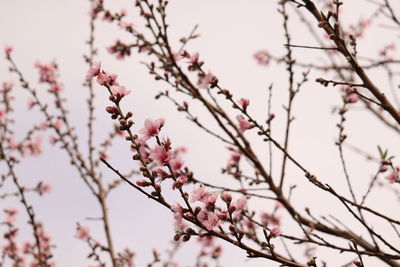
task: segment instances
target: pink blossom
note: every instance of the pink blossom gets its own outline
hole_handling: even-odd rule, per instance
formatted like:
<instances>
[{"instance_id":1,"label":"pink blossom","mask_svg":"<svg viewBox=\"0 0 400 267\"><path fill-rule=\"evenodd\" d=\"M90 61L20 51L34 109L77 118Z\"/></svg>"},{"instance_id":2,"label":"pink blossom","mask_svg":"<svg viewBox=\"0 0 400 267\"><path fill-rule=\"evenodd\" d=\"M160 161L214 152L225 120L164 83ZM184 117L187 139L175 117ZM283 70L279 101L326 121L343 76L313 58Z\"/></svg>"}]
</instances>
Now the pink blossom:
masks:
<instances>
[{"instance_id":1,"label":"pink blossom","mask_svg":"<svg viewBox=\"0 0 400 267\"><path fill-rule=\"evenodd\" d=\"M93 62L93 63L88 72L87 71L87 76L85 77L89 80L96 76L100 73L101 66L101 62Z\"/></svg>"},{"instance_id":2,"label":"pink blossom","mask_svg":"<svg viewBox=\"0 0 400 267\"><path fill-rule=\"evenodd\" d=\"M0 109L0 119L4 118L5 117L6 113L3 109Z\"/></svg>"},{"instance_id":3,"label":"pink blossom","mask_svg":"<svg viewBox=\"0 0 400 267\"><path fill-rule=\"evenodd\" d=\"M181 60L183 57L182 53L173 53L173 58L176 62Z\"/></svg>"},{"instance_id":4,"label":"pink blossom","mask_svg":"<svg viewBox=\"0 0 400 267\"><path fill-rule=\"evenodd\" d=\"M163 146L156 145L150 152L150 157L157 161L157 163L161 166L163 166L168 163L171 158L172 154L171 151L166 151L165 147Z\"/></svg>"},{"instance_id":5,"label":"pink blossom","mask_svg":"<svg viewBox=\"0 0 400 267\"><path fill-rule=\"evenodd\" d=\"M146 140L143 138L140 138L136 139L136 140L139 146L139 152L142 157L146 159L149 157L149 153L147 148L146 147Z\"/></svg>"},{"instance_id":6,"label":"pink blossom","mask_svg":"<svg viewBox=\"0 0 400 267\"><path fill-rule=\"evenodd\" d=\"M233 220L236 221L240 221L243 215L243 211L246 207L247 203L247 199L244 197L241 198L236 200L235 204L231 204L230 208L235 208L233 215Z\"/></svg>"},{"instance_id":7,"label":"pink blossom","mask_svg":"<svg viewBox=\"0 0 400 267\"><path fill-rule=\"evenodd\" d=\"M5 222L9 224L13 224L14 223L16 219L15 217L18 212L19 211L15 208L9 208L4 210L7 215L5 221Z\"/></svg>"},{"instance_id":8,"label":"pink blossom","mask_svg":"<svg viewBox=\"0 0 400 267\"><path fill-rule=\"evenodd\" d=\"M118 26L122 28L123 29L128 30L132 30L136 27L135 26L133 23L129 23L121 20L120 22L119 20Z\"/></svg>"},{"instance_id":9,"label":"pink blossom","mask_svg":"<svg viewBox=\"0 0 400 267\"><path fill-rule=\"evenodd\" d=\"M232 153L228 162L228 168L230 168L237 165L239 162L242 154L240 152L236 151L232 152Z\"/></svg>"},{"instance_id":10,"label":"pink blossom","mask_svg":"<svg viewBox=\"0 0 400 267\"><path fill-rule=\"evenodd\" d=\"M171 167L174 172L179 171L182 167L184 162L182 161L180 157L175 157L171 159L170 163Z\"/></svg>"},{"instance_id":11,"label":"pink blossom","mask_svg":"<svg viewBox=\"0 0 400 267\"><path fill-rule=\"evenodd\" d=\"M216 193L211 193L207 192L202 185L197 188L193 190L191 196L190 200L191 202L200 201L207 205L212 205L215 203L218 196L218 194Z\"/></svg>"},{"instance_id":12,"label":"pink blossom","mask_svg":"<svg viewBox=\"0 0 400 267\"><path fill-rule=\"evenodd\" d=\"M237 210L241 210L245 209L246 205L247 205L247 201L246 197L244 197L237 199L236 204L236 206Z\"/></svg>"},{"instance_id":13,"label":"pink blossom","mask_svg":"<svg viewBox=\"0 0 400 267\"><path fill-rule=\"evenodd\" d=\"M97 82L101 85L106 85L108 84L110 80L108 76L104 73L99 73L97 76Z\"/></svg>"},{"instance_id":14,"label":"pink blossom","mask_svg":"<svg viewBox=\"0 0 400 267\"><path fill-rule=\"evenodd\" d=\"M344 99L344 101L347 103L356 103L358 101L359 97L357 94L351 93L353 94L347 95Z\"/></svg>"},{"instance_id":15,"label":"pink blossom","mask_svg":"<svg viewBox=\"0 0 400 267\"><path fill-rule=\"evenodd\" d=\"M14 208L7 208L3 210L6 211L4 212L11 216L15 216L18 212L18 209Z\"/></svg>"},{"instance_id":16,"label":"pink blossom","mask_svg":"<svg viewBox=\"0 0 400 267\"><path fill-rule=\"evenodd\" d=\"M241 98L239 101L239 103L244 110L246 110L249 105L249 100L247 99Z\"/></svg>"},{"instance_id":17,"label":"pink blossom","mask_svg":"<svg viewBox=\"0 0 400 267\"><path fill-rule=\"evenodd\" d=\"M183 208L177 203L176 205L172 205L171 208L171 209L174 213L174 217L175 221L179 222L182 221L183 212Z\"/></svg>"},{"instance_id":18,"label":"pink blossom","mask_svg":"<svg viewBox=\"0 0 400 267\"><path fill-rule=\"evenodd\" d=\"M84 240L88 238L89 236L89 228L84 226L79 226L77 229L76 233L78 238L82 240Z\"/></svg>"},{"instance_id":19,"label":"pink blossom","mask_svg":"<svg viewBox=\"0 0 400 267\"><path fill-rule=\"evenodd\" d=\"M144 123L144 128L139 131L141 134L143 139L146 140L150 139L152 137L158 136L159 132L160 129L164 126L165 120L166 119L161 118L160 119L154 120L154 121L150 119L146 119Z\"/></svg>"},{"instance_id":20,"label":"pink blossom","mask_svg":"<svg viewBox=\"0 0 400 267\"><path fill-rule=\"evenodd\" d=\"M36 101L31 98L28 98L27 101L28 109L30 110L31 109L36 105Z\"/></svg>"},{"instance_id":21,"label":"pink blossom","mask_svg":"<svg viewBox=\"0 0 400 267\"><path fill-rule=\"evenodd\" d=\"M51 185L42 181L40 181L36 187L37 191L40 194L38 195L42 195L50 192L52 187L51 186Z\"/></svg>"},{"instance_id":22,"label":"pink blossom","mask_svg":"<svg viewBox=\"0 0 400 267\"><path fill-rule=\"evenodd\" d=\"M274 238L282 234L282 232L280 228L281 227L274 227L271 231L269 235L270 238Z\"/></svg>"},{"instance_id":23,"label":"pink blossom","mask_svg":"<svg viewBox=\"0 0 400 267\"><path fill-rule=\"evenodd\" d=\"M201 243L203 247L210 247L214 246L216 242L216 238L215 237L210 235L211 236L208 236L200 237L196 240Z\"/></svg>"},{"instance_id":24,"label":"pink blossom","mask_svg":"<svg viewBox=\"0 0 400 267\"><path fill-rule=\"evenodd\" d=\"M4 50L7 55L11 53L13 51L13 47L9 45L6 45Z\"/></svg>"},{"instance_id":25,"label":"pink blossom","mask_svg":"<svg viewBox=\"0 0 400 267\"><path fill-rule=\"evenodd\" d=\"M173 187L173 189L177 188L181 188L182 186L188 182L189 178L185 175L181 174L183 175L180 175L178 179L174 182Z\"/></svg>"},{"instance_id":26,"label":"pink blossom","mask_svg":"<svg viewBox=\"0 0 400 267\"><path fill-rule=\"evenodd\" d=\"M188 61L186 62L189 64L194 65L192 64L197 64L199 57L199 53L197 52L195 53L191 56L190 56Z\"/></svg>"},{"instance_id":27,"label":"pink blossom","mask_svg":"<svg viewBox=\"0 0 400 267\"><path fill-rule=\"evenodd\" d=\"M55 83L54 85L53 83L50 89L50 92L55 93L60 93L63 89L63 85L61 84Z\"/></svg>"},{"instance_id":28,"label":"pink blossom","mask_svg":"<svg viewBox=\"0 0 400 267\"><path fill-rule=\"evenodd\" d=\"M14 87L14 83L11 81L7 82L3 82L2 85L2 91L5 92L9 91Z\"/></svg>"},{"instance_id":29,"label":"pink blossom","mask_svg":"<svg viewBox=\"0 0 400 267\"><path fill-rule=\"evenodd\" d=\"M279 225L280 223L280 217L276 215L267 213L268 212L262 212L260 215L261 221L263 224L268 225L272 224L273 225Z\"/></svg>"},{"instance_id":30,"label":"pink blossom","mask_svg":"<svg viewBox=\"0 0 400 267\"><path fill-rule=\"evenodd\" d=\"M23 253L28 254L30 252L33 247L31 243L29 242L25 242L23 246Z\"/></svg>"},{"instance_id":31,"label":"pink blossom","mask_svg":"<svg viewBox=\"0 0 400 267\"><path fill-rule=\"evenodd\" d=\"M207 74L200 76L199 77L197 84L199 87L200 88L204 89L208 89L211 84L215 81L215 77L210 70Z\"/></svg>"},{"instance_id":32,"label":"pink blossom","mask_svg":"<svg viewBox=\"0 0 400 267\"><path fill-rule=\"evenodd\" d=\"M141 179L143 180L140 180L136 181L136 184L141 187L146 187L152 185L152 183L148 181Z\"/></svg>"},{"instance_id":33,"label":"pink blossom","mask_svg":"<svg viewBox=\"0 0 400 267\"><path fill-rule=\"evenodd\" d=\"M34 156L38 155L42 153L42 147L41 149L42 143L42 136L38 135L37 135L33 141L31 140L26 141L23 146L24 146L24 155L30 154L30 155Z\"/></svg>"},{"instance_id":34,"label":"pink blossom","mask_svg":"<svg viewBox=\"0 0 400 267\"><path fill-rule=\"evenodd\" d=\"M106 72L99 72L97 76L97 82L101 85L112 85L117 86L120 84L116 81L118 76L115 74L110 73Z\"/></svg>"},{"instance_id":35,"label":"pink blossom","mask_svg":"<svg viewBox=\"0 0 400 267\"><path fill-rule=\"evenodd\" d=\"M392 171L387 177L386 175L386 179L390 182L388 183L395 183L399 181L399 175L400 167L395 167Z\"/></svg>"},{"instance_id":36,"label":"pink blossom","mask_svg":"<svg viewBox=\"0 0 400 267\"><path fill-rule=\"evenodd\" d=\"M230 193L226 191L225 191L221 194L221 198L224 202L229 203L232 201L232 197L231 193Z\"/></svg>"},{"instance_id":37,"label":"pink blossom","mask_svg":"<svg viewBox=\"0 0 400 267\"><path fill-rule=\"evenodd\" d=\"M261 65L267 66L269 64L270 56L268 52L269 51L264 50L260 50L254 54L254 57L258 64Z\"/></svg>"},{"instance_id":38,"label":"pink blossom","mask_svg":"<svg viewBox=\"0 0 400 267\"><path fill-rule=\"evenodd\" d=\"M281 202L277 201L275 204L275 209L279 209L284 208L284 206Z\"/></svg>"},{"instance_id":39,"label":"pink blossom","mask_svg":"<svg viewBox=\"0 0 400 267\"><path fill-rule=\"evenodd\" d=\"M242 133L247 130L251 128L252 128L252 127L251 123L246 120L242 115L237 115L236 119L238 120L239 124L239 128L241 133Z\"/></svg>"},{"instance_id":40,"label":"pink blossom","mask_svg":"<svg viewBox=\"0 0 400 267\"><path fill-rule=\"evenodd\" d=\"M39 128L39 129L43 131L47 129L48 125L48 122L46 121L44 121L40 123Z\"/></svg>"},{"instance_id":41,"label":"pink blossom","mask_svg":"<svg viewBox=\"0 0 400 267\"><path fill-rule=\"evenodd\" d=\"M50 63L48 64L37 61L35 64L35 67L39 69L39 82L44 83L55 83L57 78L56 76L57 66L55 63Z\"/></svg>"},{"instance_id":42,"label":"pink blossom","mask_svg":"<svg viewBox=\"0 0 400 267\"><path fill-rule=\"evenodd\" d=\"M118 99L120 99L127 95L132 91L128 90L125 90L127 89L123 86L112 86L111 89L112 94Z\"/></svg>"},{"instance_id":43,"label":"pink blossom","mask_svg":"<svg viewBox=\"0 0 400 267\"><path fill-rule=\"evenodd\" d=\"M55 129L60 130L63 125L63 121L60 119L59 119L53 124L55 125L53 125Z\"/></svg>"},{"instance_id":44,"label":"pink blossom","mask_svg":"<svg viewBox=\"0 0 400 267\"><path fill-rule=\"evenodd\" d=\"M221 223L221 222L218 217L214 212L209 211L205 209L202 209L197 216L197 217L201 223L205 226L207 230L211 231L212 230L216 227L219 227Z\"/></svg>"}]
</instances>

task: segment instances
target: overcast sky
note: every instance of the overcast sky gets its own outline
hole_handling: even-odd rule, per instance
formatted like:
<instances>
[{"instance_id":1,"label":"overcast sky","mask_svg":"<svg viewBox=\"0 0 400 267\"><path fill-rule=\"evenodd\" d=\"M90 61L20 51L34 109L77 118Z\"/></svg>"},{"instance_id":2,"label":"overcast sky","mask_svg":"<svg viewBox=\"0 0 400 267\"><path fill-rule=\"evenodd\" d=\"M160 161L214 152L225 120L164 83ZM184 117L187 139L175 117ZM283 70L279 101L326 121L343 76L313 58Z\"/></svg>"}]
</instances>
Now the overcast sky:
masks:
<instances>
[{"instance_id":1,"label":"overcast sky","mask_svg":"<svg viewBox=\"0 0 400 267\"><path fill-rule=\"evenodd\" d=\"M237 98L246 97L251 100L250 112L261 120L265 120L268 86L273 83L273 110L276 114L275 135L281 141L285 116L282 106L287 100L287 74L283 66L272 64L267 68L257 65L251 56L258 50L266 49L278 57L285 53L281 17L277 11L276 1L266 0L177 0L171 2L168 10L171 38L177 45L177 40L190 32L195 25L199 25L200 38L188 46L188 51L199 52L206 65L219 79L224 88L229 88ZM56 59L60 69L60 78L65 86L65 93L71 113L71 119L79 132L81 145L85 144L86 132L86 100L88 93L82 85L87 69L81 56L88 50L85 44L89 32L88 1L74 0L0 0L0 47L10 43L15 49L13 56L26 77L39 91L47 88L37 85L37 73L33 66L36 60L47 62ZM153 81L140 61L147 58L135 53L128 59L120 61L107 54L105 47L111 45L117 38L129 42L131 37L120 32L115 25L99 22L96 26L96 45L104 68L119 75L119 81L133 92L125 100L124 107L132 111L139 130L145 118L166 118L166 125L162 135L171 137L174 146L186 146L189 151L184 160L202 180L218 184L238 186L220 173L228 158L225 146L199 130L176 111L172 104L164 100L156 102L153 97L160 90L167 88L166 84ZM53 184L52 194L42 198L31 197L38 215L56 244L55 257L58 267L87 266L87 246L74 237L76 221L89 226L96 237L102 238L100 223L86 218L99 216L98 205L80 180L77 173L68 163L65 153L57 148L46 145L46 153L41 157L24 160L17 172L26 184L35 184L40 178ZM343 193L347 193L336 146L338 115L332 113L332 109L341 103L338 88L325 88L313 82L321 73L311 72L310 81L301 91L294 105L295 115L290 150L300 161L317 175ZM136 253L138 267L151 260L151 248L167 249L169 240L173 237L172 218L170 213L126 186L122 186L110 196L111 223L117 248L131 247ZM356 107L349 113L346 130L349 142L377 155L376 146L389 147L393 155L399 152L398 137L369 114ZM313 189L293 166L289 165L288 184L299 184L293 195L293 201L298 208L311 207L317 214L342 216L344 209L337 209L338 203ZM383 46L398 40L398 32L381 26L386 22L382 20L357 42L360 56L375 57ZM356 191L363 192L376 167L347 149L346 157L351 164L350 173L357 184ZM17 85L16 126L17 136L29 128L29 124L44 120L38 112L29 112L26 105L28 96ZM374 5L363 0L344 1L343 25L347 26L369 16L374 10ZM112 127L112 122L104 111L107 101L106 93L96 86L96 141L100 142ZM243 251L227 246L221 261L222 266L266 266L263 260L247 260ZM291 10L292 17L289 27L293 34L293 44L318 45ZM111 152L110 160L117 168L127 171L133 167L126 144L121 141ZM117 11L124 6L128 11L129 17L138 28L143 28L132 1L106 0L106 5ZM382 190L383 194L372 194L370 205L381 208L382 212L398 212L398 206L390 206L394 198ZM323 64L327 60L319 50L295 50L294 55L299 62ZM190 245L178 255L185 265L192 265L198 247ZM6 62L0 59L0 82L18 79L8 73ZM384 72L371 72L375 82L383 88L388 88ZM266 148L255 134L249 134L261 156L266 156ZM254 209L270 209L274 203L253 202ZM17 205L12 199L2 202L1 207ZM106 179L114 180L113 174L105 169ZM304 69L299 68L295 74L298 82ZM276 153L276 171L280 166L280 154ZM341 255L342 263L353 258L348 255ZM21 240L30 232L25 228L21 234ZM303 250L298 249L293 252L301 258ZM394 6L400 11L400 2L393 0ZM329 256L329 252L321 250L319 256ZM200 118L205 112L198 108ZM51 99L42 94L46 102ZM22 211L18 218L25 218ZM270 266L279 266L273 263L266 263ZM381 266L379 261L372 266Z\"/></svg>"}]
</instances>

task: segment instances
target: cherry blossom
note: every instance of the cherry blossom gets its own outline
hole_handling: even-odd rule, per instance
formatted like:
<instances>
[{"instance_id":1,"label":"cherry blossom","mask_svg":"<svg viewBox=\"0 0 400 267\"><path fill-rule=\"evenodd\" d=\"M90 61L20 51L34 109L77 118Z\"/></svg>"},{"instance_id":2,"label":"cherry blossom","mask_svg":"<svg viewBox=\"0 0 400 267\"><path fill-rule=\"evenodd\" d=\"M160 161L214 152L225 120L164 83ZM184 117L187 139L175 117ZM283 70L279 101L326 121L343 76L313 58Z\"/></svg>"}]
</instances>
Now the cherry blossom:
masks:
<instances>
[{"instance_id":1,"label":"cherry blossom","mask_svg":"<svg viewBox=\"0 0 400 267\"><path fill-rule=\"evenodd\" d=\"M239 104L245 111L249 105L249 100L244 98L241 98L239 101Z\"/></svg>"},{"instance_id":2,"label":"cherry blossom","mask_svg":"<svg viewBox=\"0 0 400 267\"><path fill-rule=\"evenodd\" d=\"M197 216L197 217L201 223L205 226L207 230L211 231L212 230L216 227L220 226L221 222L218 217L214 212L209 211L205 209L202 209Z\"/></svg>"},{"instance_id":3,"label":"cherry blossom","mask_svg":"<svg viewBox=\"0 0 400 267\"><path fill-rule=\"evenodd\" d=\"M100 75L101 63L102 62L93 62L93 63L88 72L86 78L89 80L98 75L99 73Z\"/></svg>"},{"instance_id":4,"label":"cherry blossom","mask_svg":"<svg viewBox=\"0 0 400 267\"><path fill-rule=\"evenodd\" d=\"M157 163L161 166L163 166L168 163L171 158L172 154L172 152L171 151L167 151L164 146L162 146L156 145L150 152L150 157L157 161Z\"/></svg>"},{"instance_id":5,"label":"cherry blossom","mask_svg":"<svg viewBox=\"0 0 400 267\"><path fill-rule=\"evenodd\" d=\"M386 179L390 182L388 183L394 183L399 182L399 175L400 167L395 167L392 171L387 177L386 175Z\"/></svg>"},{"instance_id":6,"label":"cherry blossom","mask_svg":"<svg viewBox=\"0 0 400 267\"><path fill-rule=\"evenodd\" d=\"M272 229L269 235L270 238L274 238L282 234L282 232L280 228L281 227L276 227L272 228Z\"/></svg>"},{"instance_id":7,"label":"cherry blossom","mask_svg":"<svg viewBox=\"0 0 400 267\"><path fill-rule=\"evenodd\" d=\"M13 50L13 47L8 45L6 45L4 49L4 50L6 54L10 54Z\"/></svg>"},{"instance_id":8,"label":"cherry blossom","mask_svg":"<svg viewBox=\"0 0 400 267\"><path fill-rule=\"evenodd\" d=\"M154 120L154 121L150 119L146 119L144 123L144 128L139 131L143 139L146 140L150 139L152 137L158 136L159 132L164 125L165 121L165 119L161 118L160 119Z\"/></svg>"},{"instance_id":9,"label":"cherry blossom","mask_svg":"<svg viewBox=\"0 0 400 267\"><path fill-rule=\"evenodd\" d=\"M200 201L205 204L207 205L211 205L214 204L218 196L218 194L216 193L210 193L205 190L204 186L201 185L192 191L191 197L190 200L191 202Z\"/></svg>"},{"instance_id":10,"label":"cherry blossom","mask_svg":"<svg viewBox=\"0 0 400 267\"><path fill-rule=\"evenodd\" d=\"M124 86L112 86L110 90L111 90L112 94L118 99L120 99L129 94L131 91L126 89Z\"/></svg>"},{"instance_id":11,"label":"cherry blossom","mask_svg":"<svg viewBox=\"0 0 400 267\"><path fill-rule=\"evenodd\" d=\"M252 128L252 124L245 119L242 115L237 115L236 119L238 120L239 124L239 129L241 133L242 133L247 130Z\"/></svg>"},{"instance_id":12,"label":"cherry blossom","mask_svg":"<svg viewBox=\"0 0 400 267\"><path fill-rule=\"evenodd\" d=\"M212 85L216 78L215 77L211 72L210 70L209 72L203 75L200 75L197 83L198 87L203 89L207 89Z\"/></svg>"},{"instance_id":13,"label":"cherry blossom","mask_svg":"<svg viewBox=\"0 0 400 267\"><path fill-rule=\"evenodd\" d=\"M82 240L84 240L88 238L89 237L89 233L90 231L88 227L84 226L78 226L76 232L78 238Z\"/></svg>"},{"instance_id":14,"label":"cherry blossom","mask_svg":"<svg viewBox=\"0 0 400 267\"><path fill-rule=\"evenodd\" d=\"M254 57L258 64L261 65L267 66L269 64L270 56L269 52L265 50L260 50L254 54Z\"/></svg>"}]
</instances>

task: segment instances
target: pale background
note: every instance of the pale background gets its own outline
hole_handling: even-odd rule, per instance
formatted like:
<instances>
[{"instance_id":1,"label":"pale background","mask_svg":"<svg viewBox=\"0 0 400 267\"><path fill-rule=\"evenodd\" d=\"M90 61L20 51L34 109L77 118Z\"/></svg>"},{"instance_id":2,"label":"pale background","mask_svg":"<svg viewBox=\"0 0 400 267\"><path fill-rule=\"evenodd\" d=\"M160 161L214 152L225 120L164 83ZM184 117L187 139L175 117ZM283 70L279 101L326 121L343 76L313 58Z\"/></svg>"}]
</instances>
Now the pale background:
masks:
<instances>
[{"instance_id":1,"label":"pale background","mask_svg":"<svg viewBox=\"0 0 400 267\"><path fill-rule=\"evenodd\" d=\"M188 46L189 51L199 51L207 69L211 69L218 77L223 87L228 88L238 97L249 97L251 104L250 111L261 120L265 120L268 84L274 83L275 137L281 136L285 115L281 105L287 102L287 75L283 67L273 64L268 68L257 66L251 55L259 49L266 49L277 55L283 55L282 17L276 12L276 1L246 0L177 0L171 2L168 12L171 36L175 40L189 33L195 24L199 24L201 38ZM68 0L0 0L0 47L10 43L15 49L13 54L17 63L31 83L36 85L37 73L33 66L36 60L49 61L56 59L60 67L61 79L65 86L72 120L81 134L80 142L84 145L86 138L86 89L81 85L87 70L81 56L88 50L84 42L88 37L88 1ZM114 24L98 23L97 44L104 68L118 74L120 82L133 91L125 101L125 108L133 111L139 129L145 118L165 117L167 122L163 133L171 138L175 146L188 146L189 152L185 157L185 162L202 180L218 184L238 186L219 173L229 157L224 146L194 127L165 100L156 102L153 97L159 90L167 88L165 84L153 82L139 61L145 58L134 53L128 60L119 61L107 54L105 47L112 44L117 37L129 42L129 36L122 34ZM90 263L85 258L88 252L84 243L74 238L76 221L89 226L96 237L103 236L98 221L85 221L85 217L98 217L98 206L73 169L68 165L65 153L46 144L46 153L39 158L29 158L17 169L25 184L35 184L41 178L54 184L51 194L43 198L31 197L37 213L56 244L55 257L58 266L86 266ZM338 88L324 88L312 81L322 74L314 73L295 101L294 107L296 118L293 127L290 150L307 168L341 192L348 193L334 141L338 134L336 126L339 117L331 113L332 108L341 103ZM122 186L110 197L111 223L118 250L128 246L137 253L136 261L141 267L151 259L151 247L164 251L173 235L172 214L126 186ZM376 144L390 148L391 155L399 152L398 138L365 112L357 108L348 114L347 130L350 142L377 156ZM290 165L287 183L299 185L292 198L298 207L311 207L315 214L334 214L344 220L348 220L338 202L315 191L298 171ZM361 56L376 57L380 48L398 38L398 32L374 26L365 38L358 41ZM364 192L367 184L376 167L347 149L345 156L351 164L351 174L358 194ZM36 112L28 112L26 105L27 96L17 85L16 118L17 137L31 124L44 119ZM244 252L227 245L221 261L221 266L278 266L278 264L257 260L246 260ZM102 140L112 123L103 110L107 103L106 93L99 87L95 87L98 92L96 100L97 114L96 128L97 140ZM367 17L373 10L373 5L361 0L344 1L346 9L343 15L346 23L356 23L360 17ZM383 189L383 194L373 194L368 205L379 208L384 213L399 213L398 202ZM133 165L122 141L111 152L111 161L118 169L127 170ZM294 15L290 25L293 35L293 44L317 45ZM134 23L140 28L141 21L131 1L113 0L105 3L116 11L125 6ZM324 63L321 51L295 50L294 55L302 62ZM178 254L184 266L193 264L198 248L191 244ZM328 252L320 250L316 256L331 259L329 266L337 266L353 259L350 255L342 254L339 261ZM0 59L0 81L17 80L8 73L5 59ZM374 80L379 86L387 87L384 72L372 72ZM252 202L254 209L270 209L274 203ZM255 134L250 133L260 152L265 154L266 146L257 140ZM280 169L280 154L275 154L275 170ZM2 201L1 207L16 206L15 201ZM292 251L302 259L303 249L296 248ZM25 228L21 234L21 240L30 231ZM393 0L394 6L399 10L400 2ZM381 262L373 262L371 266L382 266ZM297 70L297 78L301 79L301 69ZM22 211L18 218L22 221L25 215ZM354 221L351 227L360 227ZM44 86L35 86L39 89L46 90ZM105 171L112 178L112 173Z\"/></svg>"}]
</instances>

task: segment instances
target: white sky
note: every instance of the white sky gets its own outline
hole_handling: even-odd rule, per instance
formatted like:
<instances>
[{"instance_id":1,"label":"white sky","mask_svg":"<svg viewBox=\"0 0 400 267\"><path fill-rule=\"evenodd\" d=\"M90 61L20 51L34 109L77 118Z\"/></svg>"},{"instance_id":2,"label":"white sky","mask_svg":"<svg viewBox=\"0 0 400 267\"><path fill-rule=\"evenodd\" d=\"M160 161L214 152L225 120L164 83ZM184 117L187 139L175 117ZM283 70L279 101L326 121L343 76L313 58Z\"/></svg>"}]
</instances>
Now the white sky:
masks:
<instances>
[{"instance_id":1,"label":"white sky","mask_svg":"<svg viewBox=\"0 0 400 267\"><path fill-rule=\"evenodd\" d=\"M228 88L238 97L248 97L251 103L250 110L260 121L265 119L267 96L266 88L270 83L274 84L274 99L273 108L277 116L274 130L277 137L282 136L285 114L282 109L287 97L287 76L283 67L273 64L267 69L256 65L252 57L255 51L265 48L278 56L284 53L284 41L281 26L282 20L277 11L276 1L246 0L178 0L170 2L169 17L171 36L175 41L190 32L197 23L202 37L188 46L189 51L198 51L205 62L205 68L214 71L224 88ZM0 0L0 48L9 43L15 47L14 58L28 79L34 85L38 77L33 65L36 60L47 61L56 59L60 67L61 79L65 86L72 120L76 126L84 144L86 136L86 89L81 85L87 70L81 56L87 49L84 42L88 37L88 1L68 0ZM155 101L154 96L158 91L167 88L165 84L154 82L146 73L145 67L137 62L145 58L134 53L131 58L119 62L105 52L105 47L113 43L117 37L130 42L129 36L120 33L116 26L98 23L97 44L101 60L105 69L118 73L120 82L134 92L124 102L125 108L133 111L139 129L145 118L165 117L167 121L163 134L172 138L174 146L187 146L189 151L184 160L202 180L214 183L237 186L221 175L220 170L226 163L228 154L222 145L193 126L165 100ZM54 185L51 195L39 199L32 197L39 218L45 222L45 227L56 243L55 256L58 266L87 266L85 257L88 251L85 245L74 237L76 221L89 226L96 237L103 236L98 221L85 221L85 217L98 217L98 206L73 169L68 164L65 153L46 145L46 153L39 158L28 159L17 169L25 184L35 184L38 179L48 180ZM296 117L293 127L290 151L306 166L322 179L342 192L347 192L334 140L338 135L336 125L340 117L331 114L332 108L340 103L340 96L337 88L324 88L312 81L323 74L312 72L309 83L304 87L295 102L294 108ZM168 240L173 237L172 216L168 212L126 186L122 186L110 198L111 224L114 231L114 239L118 249L128 246L137 252L138 267L150 260L152 246L162 251L168 247ZM392 154L399 153L399 148L396 136L365 112L357 109L349 112L346 131L349 137L349 142L377 155L376 146L389 147ZM347 221L337 201L315 191L293 166L289 165L288 184L299 184L292 199L297 207L311 207L315 214L333 214ZM374 26L364 39L358 41L360 55L372 57L385 45L398 39L398 32ZM356 191L363 192L376 167L346 149L346 156L351 164L350 173L357 184ZM16 103L17 135L27 129L30 123L41 121L42 117L34 112L27 112L26 103L27 95L18 90ZM371 15L373 5L361 0L346 0L344 13L345 23L355 23L360 17ZM111 122L103 110L107 103L106 94L98 86L97 103L96 140L102 140L110 128ZM266 266L263 260L245 260L245 252L228 246L221 260L222 266ZM290 25L294 44L317 45L300 22L294 17ZM132 162L122 141L112 152L111 162L120 170L130 170ZM372 194L370 205L384 212L398 212L398 205L391 205L394 199L383 190L383 194ZM116 10L126 7L134 23L140 28L142 24L131 1L115 0L106 4ZM295 50L294 55L301 62L324 63L321 51ZM179 254L185 266L193 264L193 253L198 253L195 247L189 246ZM0 59L0 82L16 78L8 73L5 61ZM387 88L386 77L382 72L371 72L375 82L383 88ZM262 156L267 147L258 141L256 135L249 133ZM251 204L256 209L265 209L272 205L258 201ZM275 154L275 170L279 169L281 155ZM0 207L14 205L11 200L3 202ZM318 256L330 256L329 252L321 251ZM301 69L297 69L297 79L301 79ZM302 250L296 249L294 255L302 255ZM341 261L353 259L344 254ZM398 11L400 2L393 0ZM111 172L104 171L112 180ZM375 262L373 266L381 266L380 262ZM279 266L272 262L267 266ZM18 218L25 218L22 212ZM35 86L39 90L45 87Z\"/></svg>"}]
</instances>

